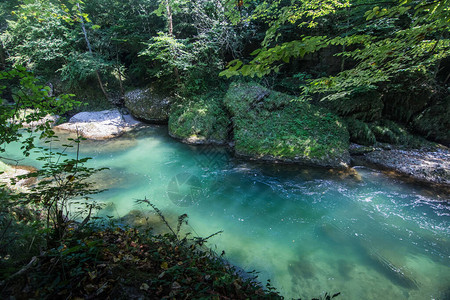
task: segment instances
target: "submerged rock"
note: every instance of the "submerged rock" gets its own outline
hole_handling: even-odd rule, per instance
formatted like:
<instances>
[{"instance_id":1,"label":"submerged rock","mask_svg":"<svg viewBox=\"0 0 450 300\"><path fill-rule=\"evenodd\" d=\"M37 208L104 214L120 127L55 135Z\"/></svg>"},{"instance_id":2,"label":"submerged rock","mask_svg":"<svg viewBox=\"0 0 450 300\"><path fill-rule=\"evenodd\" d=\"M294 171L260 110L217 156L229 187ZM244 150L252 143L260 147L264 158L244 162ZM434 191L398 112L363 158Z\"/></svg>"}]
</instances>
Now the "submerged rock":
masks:
<instances>
[{"instance_id":1,"label":"submerged rock","mask_svg":"<svg viewBox=\"0 0 450 300\"><path fill-rule=\"evenodd\" d=\"M18 113L15 119L10 119L9 122L15 123L27 128L36 128L48 124L51 126L55 124L61 118L56 115L48 115L50 114L44 115L40 114L38 110L28 109L21 109Z\"/></svg>"},{"instance_id":2,"label":"submerged rock","mask_svg":"<svg viewBox=\"0 0 450 300\"><path fill-rule=\"evenodd\" d=\"M357 252L362 254L363 258L368 264L368 266L372 268L388 279L394 284L409 289L417 289L419 285L412 274L406 268L403 264L398 262L381 253L380 249L377 249L370 241L346 231L344 228L334 223L322 223L319 228L320 233L338 246L347 245L351 245ZM352 267L346 267L342 271L347 276Z\"/></svg>"},{"instance_id":3,"label":"submerged rock","mask_svg":"<svg viewBox=\"0 0 450 300\"><path fill-rule=\"evenodd\" d=\"M351 275L356 265L347 260L341 259L339 260L338 260L336 264L336 268L338 271L339 275L343 277L346 280L351 280L352 278L352 276Z\"/></svg>"},{"instance_id":4,"label":"submerged rock","mask_svg":"<svg viewBox=\"0 0 450 300\"><path fill-rule=\"evenodd\" d=\"M105 190L117 187L118 186L122 187L126 185L126 180L130 180L129 176L125 177L116 170L106 169L108 170L103 170L95 173L88 177L85 182L91 184L91 188L98 190Z\"/></svg>"},{"instance_id":5,"label":"submerged rock","mask_svg":"<svg viewBox=\"0 0 450 300\"><path fill-rule=\"evenodd\" d=\"M154 212L147 209L141 208L138 210L133 210L129 212L125 215L119 219L119 222L125 225L135 228L143 228L152 229L153 234L166 234L171 232L167 224L178 224L179 216L172 212L168 211L164 211L164 217L165 221L162 220L161 216ZM181 235L186 234L186 230L181 226L180 231ZM113 202L111 205L114 206Z\"/></svg>"},{"instance_id":6,"label":"submerged rock","mask_svg":"<svg viewBox=\"0 0 450 300\"><path fill-rule=\"evenodd\" d=\"M110 153L121 152L128 149L135 147L138 143L137 139L133 137L133 133L139 129L127 132L120 136L120 139L112 138L114 139L102 139L104 140L90 139L81 142L79 149L76 148L77 144L69 139L77 139L77 133L64 130L57 130L58 132L57 136L59 140L52 140L52 145L59 147L65 147L62 145L71 145L73 149L69 149L66 151L78 151L83 154L86 153ZM46 140L43 142L38 143L41 145L45 145Z\"/></svg>"},{"instance_id":7,"label":"submerged rock","mask_svg":"<svg viewBox=\"0 0 450 300\"><path fill-rule=\"evenodd\" d=\"M230 86L225 99L225 104L232 116L234 130L235 152L239 155L256 159L289 162L298 162L306 164L338 168L346 167L350 160L348 149L349 145L349 135L344 123L336 116L328 110L316 106L304 101L298 100L288 95L269 90L259 85L250 83L235 83Z\"/></svg>"},{"instance_id":8,"label":"submerged rock","mask_svg":"<svg viewBox=\"0 0 450 300\"><path fill-rule=\"evenodd\" d=\"M141 120L152 123L167 123L168 121L171 101L170 97L164 95L160 95L151 88L145 89L138 89L130 91L125 94L125 105L130 111L133 116Z\"/></svg>"},{"instance_id":9,"label":"submerged rock","mask_svg":"<svg viewBox=\"0 0 450 300\"><path fill-rule=\"evenodd\" d=\"M289 261L288 265L288 269L289 273L293 279L301 278L302 279L309 279L314 278L317 272L317 271L314 265L309 261L307 257L303 257L299 260L295 261Z\"/></svg>"},{"instance_id":10,"label":"submerged rock","mask_svg":"<svg viewBox=\"0 0 450 300\"><path fill-rule=\"evenodd\" d=\"M77 114L70 119L68 123L64 123L55 127L55 131L60 130L74 132L84 137L89 139L102 140L117 137L143 124L129 115L123 115L117 110L104 110L106 111L88 112L82 112Z\"/></svg>"},{"instance_id":11,"label":"submerged rock","mask_svg":"<svg viewBox=\"0 0 450 300\"><path fill-rule=\"evenodd\" d=\"M0 160L0 186L3 185L9 189L20 192L27 192L30 186L36 183L37 179L34 177L22 179L17 178L20 176L23 176L36 171L37 169L33 167L29 166L15 165L10 165L5 163ZM15 180L17 182L13 185L11 180Z\"/></svg>"},{"instance_id":12,"label":"submerged rock","mask_svg":"<svg viewBox=\"0 0 450 300\"><path fill-rule=\"evenodd\" d=\"M403 267L396 265L391 261L377 252L366 249L368 257L370 262L379 273L383 275L387 278L393 283L399 286L409 289L418 289L418 283L408 270Z\"/></svg>"}]
</instances>

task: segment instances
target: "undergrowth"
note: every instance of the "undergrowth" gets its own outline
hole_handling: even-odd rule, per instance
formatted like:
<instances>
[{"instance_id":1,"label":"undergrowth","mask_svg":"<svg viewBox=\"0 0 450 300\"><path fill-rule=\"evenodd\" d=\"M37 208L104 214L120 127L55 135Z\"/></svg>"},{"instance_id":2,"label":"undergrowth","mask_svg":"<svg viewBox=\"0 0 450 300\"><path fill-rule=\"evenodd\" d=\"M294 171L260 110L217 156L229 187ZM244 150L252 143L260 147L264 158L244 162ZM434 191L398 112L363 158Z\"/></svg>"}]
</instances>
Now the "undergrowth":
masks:
<instances>
[{"instance_id":1,"label":"undergrowth","mask_svg":"<svg viewBox=\"0 0 450 300\"><path fill-rule=\"evenodd\" d=\"M33 257L29 264L0 283L0 295L5 298L12 296L19 298L64 298L69 299L82 298L87 299L100 298L123 299L159 299L166 298L187 299L198 298L219 299L282 299L269 283L265 289L256 281L256 277L242 278L237 271L218 255L202 246L208 238L188 238L189 234L183 237L179 235L182 224L186 221L187 215L181 215L176 226L169 224L161 212L149 202L143 201L153 207L171 232L163 235L154 235L150 228L140 231L134 228L124 227L113 222L103 226L99 224L87 226L81 231L71 230L59 245Z\"/></svg>"},{"instance_id":2,"label":"undergrowth","mask_svg":"<svg viewBox=\"0 0 450 300\"><path fill-rule=\"evenodd\" d=\"M389 120L384 120L368 123L362 121L354 118L345 118L350 135L350 140L355 143L370 146L376 145L382 143L392 144L394 147L408 149L421 149L419 148L434 149L437 145L434 143L426 140L425 138L411 134L406 127Z\"/></svg>"}]
</instances>

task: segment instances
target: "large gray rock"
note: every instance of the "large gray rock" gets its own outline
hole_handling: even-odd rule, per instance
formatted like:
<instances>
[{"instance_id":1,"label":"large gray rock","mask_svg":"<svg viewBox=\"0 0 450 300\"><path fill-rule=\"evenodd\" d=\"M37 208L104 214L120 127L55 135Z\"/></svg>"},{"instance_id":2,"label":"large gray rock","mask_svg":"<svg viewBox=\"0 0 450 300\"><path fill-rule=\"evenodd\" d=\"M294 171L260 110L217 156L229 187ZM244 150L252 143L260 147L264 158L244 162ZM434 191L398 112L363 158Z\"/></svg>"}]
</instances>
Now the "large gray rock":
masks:
<instances>
[{"instance_id":1,"label":"large gray rock","mask_svg":"<svg viewBox=\"0 0 450 300\"><path fill-rule=\"evenodd\" d=\"M169 116L169 112L171 101L170 97L158 94L151 87L146 89L137 89L126 93L125 98L125 105L129 110L133 116L141 120L152 123L167 123Z\"/></svg>"},{"instance_id":2,"label":"large gray rock","mask_svg":"<svg viewBox=\"0 0 450 300\"><path fill-rule=\"evenodd\" d=\"M383 167L424 182L440 184L450 186L450 150L446 147L432 151L422 150L379 150L364 154L362 158L368 162Z\"/></svg>"},{"instance_id":3,"label":"large gray rock","mask_svg":"<svg viewBox=\"0 0 450 300\"><path fill-rule=\"evenodd\" d=\"M68 123L64 123L55 127L54 129L66 131L75 132L84 137L89 139L100 140L108 139L116 137L143 124L129 115L123 115L117 110L104 110L106 111L88 112L82 112L77 114L70 119Z\"/></svg>"}]
</instances>

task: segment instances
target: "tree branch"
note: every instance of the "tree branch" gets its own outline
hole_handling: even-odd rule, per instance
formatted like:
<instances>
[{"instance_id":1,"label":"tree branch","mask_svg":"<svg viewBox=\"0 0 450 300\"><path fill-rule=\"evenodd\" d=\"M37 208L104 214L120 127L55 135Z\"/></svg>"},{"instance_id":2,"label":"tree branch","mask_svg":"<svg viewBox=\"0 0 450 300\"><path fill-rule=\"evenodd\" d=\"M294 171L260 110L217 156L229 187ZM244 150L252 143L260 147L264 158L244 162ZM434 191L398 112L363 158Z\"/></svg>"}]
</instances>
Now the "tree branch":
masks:
<instances>
[{"instance_id":1,"label":"tree branch","mask_svg":"<svg viewBox=\"0 0 450 300\"><path fill-rule=\"evenodd\" d=\"M36 256L34 256L29 263L20 270L17 272L13 274L6 279L2 281L0 281L0 286L2 286L6 284L9 281L17 277L22 275L28 271L38 259L38 257Z\"/></svg>"}]
</instances>

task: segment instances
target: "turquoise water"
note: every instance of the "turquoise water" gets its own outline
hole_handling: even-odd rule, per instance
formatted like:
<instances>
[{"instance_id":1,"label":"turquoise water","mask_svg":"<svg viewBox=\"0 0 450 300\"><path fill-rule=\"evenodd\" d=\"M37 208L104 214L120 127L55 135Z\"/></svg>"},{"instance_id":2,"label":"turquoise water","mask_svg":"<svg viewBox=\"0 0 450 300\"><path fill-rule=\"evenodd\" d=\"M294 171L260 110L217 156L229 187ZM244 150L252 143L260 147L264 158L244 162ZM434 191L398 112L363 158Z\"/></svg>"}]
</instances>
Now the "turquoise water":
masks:
<instances>
[{"instance_id":1,"label":"turquoise water","mask_svg":"<svg viewBox=\"0 0 450 300\"><path fill-rule=\"evenodd\" d=\"M189 215L189 230L196 235L205 237L220 230L224 232L210 239L208 245L220 253L224 250L226 259L246 271L257 270L263 283L268 279L286 297L309 299L325 292L334 293L341 292L340 299L450 299L450 214L449 195L437 193L431 189L412 185L367 168L357 167L358 176L349 176L323 169L277 164L261 164L233 158L223 148L207 146L191 146L180 143L168 137L164 125L142 129L125 137L109 141L84 141L81 147L82 155L91 157L90 166L111 168L95 177L101 186L110 189L94 198L107 206L101 214L122 217L134 210L149 210L146 206L136 205L135 199L148 199L174 221L178 215L185 213ZM22 164L34 164L30 160Z\"/></svg>"}]
</instances>

